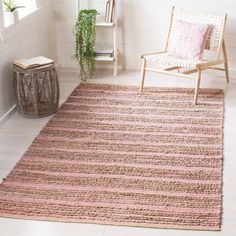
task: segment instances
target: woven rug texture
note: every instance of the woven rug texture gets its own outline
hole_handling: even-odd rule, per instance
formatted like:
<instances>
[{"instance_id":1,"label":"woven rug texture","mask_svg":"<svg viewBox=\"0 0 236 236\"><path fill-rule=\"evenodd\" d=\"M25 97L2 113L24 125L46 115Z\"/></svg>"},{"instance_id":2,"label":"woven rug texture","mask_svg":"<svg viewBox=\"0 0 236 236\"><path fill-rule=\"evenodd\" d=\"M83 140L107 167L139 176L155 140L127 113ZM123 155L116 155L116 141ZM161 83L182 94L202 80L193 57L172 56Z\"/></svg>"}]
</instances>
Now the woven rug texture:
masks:
<instances>
[{"instance_id":1,"label":"woven rug texture","mask_svg":"<svg viewBox=\"0 0 236 236\"><path fill-rule=\"evenodd\" d=\"M223 139L224 105L224 95L222 90L214 89L202 89L199 98L199 106L193 106L193 89L173 88L145 88L143 94L138 93L138 87L88 84L80 84L43 129L11 172L0 185L0 216L11 218L120 225L180 229L207 230L221 230L222 200Z\"/></svg>"}]
</instances>

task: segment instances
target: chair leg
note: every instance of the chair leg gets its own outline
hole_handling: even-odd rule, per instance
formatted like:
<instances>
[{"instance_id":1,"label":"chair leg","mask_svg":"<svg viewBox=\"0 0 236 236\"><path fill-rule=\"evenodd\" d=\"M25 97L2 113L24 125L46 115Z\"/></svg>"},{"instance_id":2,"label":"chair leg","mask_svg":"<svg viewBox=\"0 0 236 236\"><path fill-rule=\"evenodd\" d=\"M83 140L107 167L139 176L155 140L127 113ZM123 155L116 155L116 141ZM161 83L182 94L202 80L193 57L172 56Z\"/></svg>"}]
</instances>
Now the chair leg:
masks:
<instances>
[{"instance_id":1,"label":"chair leg","mask_svg":"<svg viewBox=\"0 0 236 236\"><path fill-rule=\"evenodd\" d=\"M146 71L145 69L146 65L146 59L143 59L143 62L141 72L141 76L140 87L140 91L139 89L140 93L141 93L143 89L145 77Z\"/></svg>"},{"instance_id":2,"label":"chair leg","mask_svg":"<svg viewBox=\"0 0 236 236\"><path fill-rule=\"evenodd\" d=\"M227 82L228 84L229 82L229 76L228 61L226 47L224 39L222 45L223 52L224 62L225 74Z\"/></svg>"},{"instance_id":3,"label":"chair leg","mask_svg":"<svg viewBox=\"0 0 236 236\"><path fill-rule=\"evenodd\" d=\"M194 101L194 105L197 105L198 96L199 90L201 79L201 70L199 67L198 72L198 74L196 80L195 92Z\"/></svg>"},{"instance_id":4,"label":"chair leg","mask_svg":"<svg viewBox=\"0 0 236 236\"><path fill-rule=\"evenodd\" d=\"M228 64L226 61L224 64L225 70L225 74L227 83L229 83L229 75Z\"/></svg>"}]
</instances>

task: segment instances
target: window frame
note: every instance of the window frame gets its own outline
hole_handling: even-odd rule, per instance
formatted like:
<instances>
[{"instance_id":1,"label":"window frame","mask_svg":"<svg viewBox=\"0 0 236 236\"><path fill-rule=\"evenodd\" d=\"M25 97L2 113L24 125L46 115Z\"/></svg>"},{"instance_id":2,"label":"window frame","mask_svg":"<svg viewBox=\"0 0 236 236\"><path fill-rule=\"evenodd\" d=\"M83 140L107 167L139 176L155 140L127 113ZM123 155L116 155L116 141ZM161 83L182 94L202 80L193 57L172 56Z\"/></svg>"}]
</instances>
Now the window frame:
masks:
<instances>
[{"instance_id":1,"label":"window frame","mask_svg":"<svg viewBox=\"0 0 236 236\"><path fill-rule=\"evenodd\" d=\"M8 30L6 29L11 28L15 26L20 22L37 11L41 8L41 5L39 0L35 0L35 5L36 5L34 9L33 7L33 10L28 13L29 14L24 15L21 17L18 16L17 22L14 24L6 26L5 24L4 7L2 2L4 1L2 0L0 0L0 30L3 31Z\"/></svg>"},{"instance_id":2,"label":"window frame","mask_svg":"<svg viewBox=\"0 0 236 236\"><path fill-rule=\"evenodd\" d=\"M14 24L7 26L5 26L4 21L4 10L3 3L2 5L3 0L0 0L0 43L3 42L13 35L19 30L21 30L24 25L27 25L28 21L30 21L37 17L38 12L43 8L43 4L41 0L36 0L36 8L31 12L27 15L20 19Z\"/></svg>"},{"instance_id":3,"label":"window frame","mask_svg":"<svg viewBox=\"0 0 236 236\"><path fill-rule=\"evenodd\" d=\"M3 40L3 36L4 24L4 16L3 9L2 0L0 0L0 42L4 41Z\"/></svg>"},{"instance_id":4,"label":"window frame","mask_svg":"<svg viewBox=\"0 0 236 236\"><path fill-rule=\"evenodd\" d=\"M18 21L19 21L23 19L29 15L35 12L38 8L38 1L36 0L31 0L29 1L34 1L34 3L30 3L29 5L30 11L26 12L27 13L22 15L21 11L25 9L19 9ZM26 5L26 10L28 5L25 4L27 3L22 3L22 5ZM32 5L35 5L33 8Z\"/></svg>"},{"instance_id":5,"label":"window frame","mask_svg":"<svg viewBox=\"0 0 236 236\"><path fill-rule=\"evenodd\" d=\"M2 0L0 0L0 29L1 31L4 27L4 11L3 7Z\"/></svg>"}]
</instances>

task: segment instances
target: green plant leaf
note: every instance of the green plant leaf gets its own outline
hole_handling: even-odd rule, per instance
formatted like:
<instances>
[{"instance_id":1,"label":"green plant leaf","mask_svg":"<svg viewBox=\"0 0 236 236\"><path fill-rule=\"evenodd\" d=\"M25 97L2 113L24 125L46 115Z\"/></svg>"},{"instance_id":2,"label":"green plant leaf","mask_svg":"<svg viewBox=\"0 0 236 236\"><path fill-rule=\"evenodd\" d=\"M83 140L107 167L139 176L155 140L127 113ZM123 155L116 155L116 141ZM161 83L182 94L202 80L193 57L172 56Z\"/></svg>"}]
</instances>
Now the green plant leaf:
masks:
<instances>
[{"instance_id":1,"label":"green plant leaf","mask_svg":"<svg viewBox=\"0 0 236 236\"><path fill-rule=\"evenodd\" d=\"M96 30L95 25L98 12L94 9L87 10L85 9L86 10L81 10L77 19L76 24L74 31L75 39L76 43L75 48L75 53L74 57L78 62L80 66L80 75L82 80L85 81L89 78L92 78L95 68L94 47L95 42Z\"/></svg>"},{"instance_id":2,"label":"green plant leaf","mask_svg":"<svg viewBox=\"0 0 236 236\"><path fill-rule=\"evenodd\" d=\"M9 0L7 1L3 1L4 8L9 12L13 12L19 8L24 8L24 6L21 6L17 5L15 1L13 0Z\"/></svg>"}]
</instances>

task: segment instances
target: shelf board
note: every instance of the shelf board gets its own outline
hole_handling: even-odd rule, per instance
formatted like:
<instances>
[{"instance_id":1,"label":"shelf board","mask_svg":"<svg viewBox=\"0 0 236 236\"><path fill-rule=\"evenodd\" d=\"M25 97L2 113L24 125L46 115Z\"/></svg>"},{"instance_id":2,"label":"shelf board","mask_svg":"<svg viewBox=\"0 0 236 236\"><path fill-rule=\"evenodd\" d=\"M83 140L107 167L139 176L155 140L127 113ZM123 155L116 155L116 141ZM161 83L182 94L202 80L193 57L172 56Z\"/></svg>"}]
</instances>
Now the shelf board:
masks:
<instances>
[{"instance_id":1,"label":"shelf board","mask_svg":"<svg viewBox=\"0 0 236 236\"><path fill-rule=\"evenodd\" d=\"M101 61L108 62L112 62L116 59L115 58L114 56L110 57L112 56L96 56L95 59L95 61Z\"/></svg>"},{"instance_id":2,"label":"shelf board","mask_svg":"<svg viewBox=\"0 0 236 236\"><path fill-rule=\"evenodd\" d=\"M115 25L115 23L114 22L110 23L102 22L97 22L96 25L98 27L114 27Z\"/></svg>"}]
</instances>

